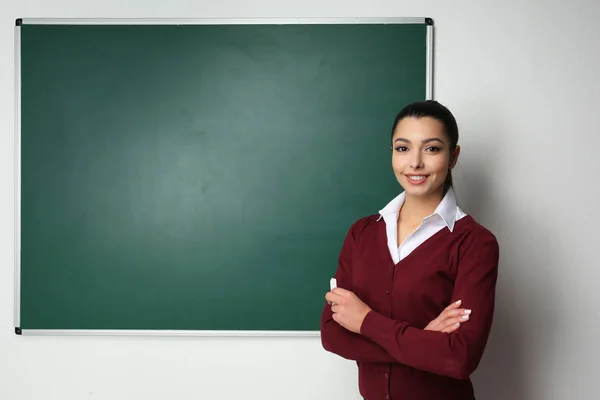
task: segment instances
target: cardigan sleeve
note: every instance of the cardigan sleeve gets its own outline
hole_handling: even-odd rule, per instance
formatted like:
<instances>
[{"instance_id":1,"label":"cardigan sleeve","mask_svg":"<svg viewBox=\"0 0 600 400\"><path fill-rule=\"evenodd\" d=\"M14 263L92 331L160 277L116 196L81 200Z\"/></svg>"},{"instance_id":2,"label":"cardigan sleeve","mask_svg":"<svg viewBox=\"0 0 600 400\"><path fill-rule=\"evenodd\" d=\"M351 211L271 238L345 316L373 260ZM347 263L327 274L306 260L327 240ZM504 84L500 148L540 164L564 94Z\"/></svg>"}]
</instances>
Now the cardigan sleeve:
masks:
<instances>
[{"instance_id":1,"label":"cardigan sleeve","mask_svg":"<svg viewBox=\"0 0 600 400\"><path fill-rule=\"evenodd\" d=\"M392 319L374 311L370 311L365 318L361 327L361 334L379 345L400 362L420 370L458 379L467 379L479 364L484 351L492 324L495 300L495 289L498 271L499 247L496 239L488 230L476 234L460 251L458 266L452 301L462 300L462 307L473 310L469 321L461 326L459 330L449 334L435 331L426 331Z\"/></svg>"},{"instance_id":2,"label":"cardigan sleeve","mask_svg":"<svg viewBox=\"0 0 600 400\"><path fill-rule=\"evenodd\" d=\"M338 355L346 359L362 362L373 362L398 363L384 348L363 336L345 329L334 320L332 314L331 307L326 301L322 313L320 330L322 346L328 351ZM366 219L362 219L353 224L345 238L338 259L338 266L335 275L337 282L337 286L348 290L353 291L352 278L352 255L355 244Z\"/></svg>"}]
</instances>

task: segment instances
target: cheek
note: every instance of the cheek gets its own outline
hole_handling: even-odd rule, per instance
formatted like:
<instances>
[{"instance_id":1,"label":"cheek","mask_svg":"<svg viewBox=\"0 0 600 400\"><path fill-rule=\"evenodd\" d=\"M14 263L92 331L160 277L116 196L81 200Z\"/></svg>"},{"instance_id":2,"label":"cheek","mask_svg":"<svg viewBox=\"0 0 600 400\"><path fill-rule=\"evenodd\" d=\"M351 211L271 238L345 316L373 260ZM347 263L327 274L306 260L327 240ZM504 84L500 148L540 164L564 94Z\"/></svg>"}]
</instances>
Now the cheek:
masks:
<instances>
[{"instance_id":1,"label":"cheek","mask_svg":"<svg viewBox=\"0 0 600 400\"><path fill-rule=\"evenodd\" d=\"M440 158L433 159L431 164L430 165L432 172L443 174L448 170L449 166L449 161L447 158L439 157Z\"/></svg>"},{"instance_id":2,"label":"cheek","mask_svg":"<svg viewBox=\"0 0 600 400\"><path fill-rule=\"evenodd\" d=\"M394 169L401 169L405 167L406 159L406 157L403 157L397 154L393 154L392 157L392 165Z\"/></svg>"},{"instance_id":3,"label":"cheek","mask_svg":"<svg viewBox=\"0 0 600 400\"><path fill-rule=\"evenodd\" d=\"M400 158L398 157L393 157L392 160L392 167L395 173L397 174L403 171L403 165Z\"/></svg>"}]
</instances>

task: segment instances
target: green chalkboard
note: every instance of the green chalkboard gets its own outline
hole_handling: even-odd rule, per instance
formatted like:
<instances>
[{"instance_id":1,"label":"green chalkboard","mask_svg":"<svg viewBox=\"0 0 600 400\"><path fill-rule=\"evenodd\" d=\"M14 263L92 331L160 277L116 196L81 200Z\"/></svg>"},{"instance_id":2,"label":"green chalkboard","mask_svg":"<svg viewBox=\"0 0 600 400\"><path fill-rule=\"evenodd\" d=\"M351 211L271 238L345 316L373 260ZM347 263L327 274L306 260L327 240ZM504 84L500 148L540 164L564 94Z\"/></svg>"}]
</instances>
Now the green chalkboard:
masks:
<instances>
[{"instance_id":1,"label":"green chalkboard","mask_svg":"<svg viewBox=\"0 0 600 400\"><path fill-rule=\"evenodd\" d=\"M379 211L400 190L391 170L389 135L394 116L407 102L426 99L431 88L431 22L423 21L300 23L52 23L19 21L17 29L18 113L18 236L18 298L17 333L53 331L78 332L102 331L313 332L319 329L320 312L346 231L357 218Z\"/></svg>"}]
</instances>

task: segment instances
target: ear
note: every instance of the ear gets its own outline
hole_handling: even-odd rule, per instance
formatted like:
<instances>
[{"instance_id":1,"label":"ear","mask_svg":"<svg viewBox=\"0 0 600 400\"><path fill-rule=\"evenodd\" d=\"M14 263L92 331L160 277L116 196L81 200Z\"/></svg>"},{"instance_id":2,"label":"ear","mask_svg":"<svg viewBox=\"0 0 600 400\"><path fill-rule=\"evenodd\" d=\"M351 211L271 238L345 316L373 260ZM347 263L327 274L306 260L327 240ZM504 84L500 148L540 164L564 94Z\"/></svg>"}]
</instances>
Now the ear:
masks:
<instances>
[{"instance_id":1,"label":"ear","mask_svg":"<svg viewBox=\"0 0 600 400\"><path fill-rule=\"evenodd\" d=\"M451 154L451 158L449 166L450 169L454 168L458 160L460 152L460 145L457 145L452 155Z\"/></svg>"}]
</instances>

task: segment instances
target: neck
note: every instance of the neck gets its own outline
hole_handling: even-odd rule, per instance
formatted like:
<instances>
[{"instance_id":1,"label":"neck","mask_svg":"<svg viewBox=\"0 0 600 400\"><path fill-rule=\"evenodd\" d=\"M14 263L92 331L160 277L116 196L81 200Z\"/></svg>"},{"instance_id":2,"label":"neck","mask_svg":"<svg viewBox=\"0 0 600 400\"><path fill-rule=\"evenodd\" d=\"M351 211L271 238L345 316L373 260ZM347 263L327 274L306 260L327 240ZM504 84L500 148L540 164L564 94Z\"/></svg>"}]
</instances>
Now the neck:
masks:
<instances>
[{"instance_id":1,"label":"neck","mask_svg":"<svg viewBox=\"0 0 600 400\"><path fill-rule=\"evenodd\" d=\"M407 192L404 203L400 211L400 217L405 220L415 221L413 222L419 223L426 217L432 214L438 206L443 197L443 189L428 196L410 196Z\"/></svg>"}]
</instances>

